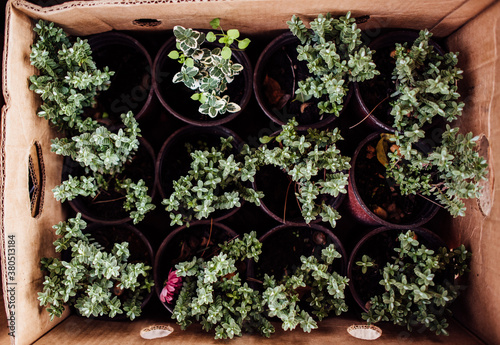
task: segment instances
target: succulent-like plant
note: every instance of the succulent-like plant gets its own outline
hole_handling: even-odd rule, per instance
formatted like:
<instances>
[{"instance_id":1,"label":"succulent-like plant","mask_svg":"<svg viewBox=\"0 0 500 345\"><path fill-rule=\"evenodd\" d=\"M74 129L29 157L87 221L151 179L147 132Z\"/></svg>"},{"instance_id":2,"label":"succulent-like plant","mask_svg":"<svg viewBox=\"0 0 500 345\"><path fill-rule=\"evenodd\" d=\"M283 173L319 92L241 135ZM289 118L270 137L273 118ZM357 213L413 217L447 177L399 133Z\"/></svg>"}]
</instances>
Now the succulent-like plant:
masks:
<instances>
[{"instance_id":1,"label":"succulent-like plant","mask_svg":"<svg viewBox=\"0 0 500 345\"><path fill-rule=\"evenodd\" d=\"M30 56L31 64L39 70L40 75L34 75L30 77L30 89L41 96L43 102L37 115L44 118L62 129L70 129L77 128L81 132L81 127L85 119L83 115L85 107L90 107L94 104L97 93L108 89L110 84L110 77L115 73L106 68L98 70L92 58L92 51L87 41L77 38L73 43L64 31L53 23L41 20L35 25L34 30L38 37L32 48ZM88 121L84 126L90 125Z\"/></svg>"},{"instance_id":2,"label":"succulent-like plant","mask_svg":"<svg viewBox=\"0 0 500 345\"><path fill-rule=\"evenodd\" d=\"M387 174L399 187L402 194L418 194L424 196L431 196L454 216L464 216L466 209L463 199L477 198L481 197L481 190L480 181L485 180L488 172L488 165L486 159L479 155L476 149L476 144L479 138L471 133L464 135L458 133L459 128L452 128L448 125L442 135L442 142L426 154L416 150L411 144L399 147L393 152L388 153L390 160L386 166Z\"/></svg>"},{"instance_id":3,"label":"succulent-like plant","mask_svg":"<svg viewBox=\"0 0 500 345\"><path fill-rule=\"evenodd\" d=\"M91 49L87 41L76 37L74 43L61 28L56 27L53 23L40 20L35 26L34 30L38 39L32 47L31 62L39 71L40 75L30 76L30 89L41 96L42 104L38 115L48 120L68 136L52 140L51 150L57 154L70 157L81 165L88 176L72 177L54 189L56 200L73 200L77 195L94 196L101 190L107 190L110 185L109 180L115 179L114 190L125 193L126 200L124 207L136 223L143 219L145 214L155 208L147 194L147 187L142 179L135 183L129 180L118 180L116 174L123 172L126 163L131 161L139 146L140 129L136 120L131 112L120 115L124 126L115 133L85 114L84 109L94 105L97 93L107 90L110 84L110 77L114 74L107 69L98 70L93 60Z\"/></svg>"},{"instance_id":4,"label":"succulent-like plant","mask_svg":"<svg viewBox=\"0 0 500 345\"><path fill-rule=\"evenodd\" d=\"M268 316L277 317L283 322L282 326L283 330L293 330L299 325L305 333L317 328L317 322L310 314L305 307L312 309L311 313L320 321L332 312L338 315L348 310L344 292L349 279L332 270L331 266L335 259L340 258L341 254L337 252L334 245L332 243L321 251L321 262L313 255L308 257L300 256L301 265L292 273L276 280L274 276L265 275L264 282L263 300L268 311ZM304 297L299 294L300 289L310 289ZM304 300L309 304L303 307L298 303Z\"/></svg>"},{"instance_id":5,"label":"succulent-like plant","mask_svg":"<svg viewBox=\"0 0 500 345\"><path fill-rule=\"evenodd\" d=\"M392 104L391 114L394 118L394 127L397 131L396 136L400 142L411 144L426 136L422 127L426 124L431 123L435 116L439 116L450 122L460 117L464 106L464 102L457 102L460 97L457 83L462 77L463 71L456 66L458 62L458 52L449 52L443 55L436 51L433 45L428 43L432 35L428 30L422 30L412 45L408 48L408 43L401 44L397 43L395 51L395 68L393 72L393 78L395 82L396 90L391 96L394 100Z\"/></svg>"},{"instance_id":6,"label":"succulent-like plant","mask_svg":"<svg viewBox=\"0 0 500 345\"><path fill-rule=\"evenodd\" d=\"M176 225L188 224L193 218L200 219L206 218L217 210L226 210L241 206L242 199L260 206L260 200L263 196L262 192L257 191L246 185L247 181L253 182L257 167L257 158L253 157L252 152L248 145L244 145L240 153L235 155L232 149L232 137L227 138L220 138L222 145L218 148L213 147L209 150L196 150L191 153L192 160L188 174L173 182L174 190L169 198L164 199L162 203L170 213L171 225Z\"/></svg>"},{"instance_id":7,"label":"succulent-like plant","mask_svg":"<svg viewBox=\"0 0 500 345\"><path fill-rule=\"evenodd\" d=\"M129 263L129 251L127 242L115 243L111 252L106 252L100 244L92 241L90 235L82 232L86 227L86 223L81 218L81 214L65 222L61 222L53 227L60 238L54 242L56 252L69 251L71 255L71 261L66 261L55 258L41 258L42 270L48 272L43 285L43 291L38 293L38 298L41 306L45 306L50 315L52 321L55 316L60 317L65 309L64 305L68 304L75 307L81 315L88 317L94 317L106 315L112 318L119 314L125 314L132 321L141 314L141 302L146 292L150 292L153 282L149 274L150 267L142 263Z\"/></svg>"},{"instance_id":8,"label":"succulent-like plant","mask_svg":"<svg viewBox=\"0 0 500 345\"><path fill-rule=\"evenodd\" d=\"M242 239L234 239L222 245L220 253L209 260L197 258L176 265L176 275L183 278L183 286L177 297L176 303L172 316L183 330L195 320L201 323L204 330L208 331L215 327L215 339L224 339L242 335L242 331L257 331L268 338L275 330L269 319L276 316L283 321L283 330L293 330L299 325L306 333L317 327L317 323L309 313L298 305L300 298L296 290L307 285L312 288L308 301L313 310L313 314L320 320L333 310L338 315L347 309L344 299L344 290L347 284L347 278L342 277L335 272L330 273L329 268L335 258L341 257L332 244L322 251L323 264L314 257L301 257L302 265L293 275L283 277L278 283L274 278L266 275L262 293L243 282L237 269L237 263L249 259L258 261L262 245L256 238L256 232L244 234Z\"/></svg>"},{"instance_id":9,"label":"succulent-like plant","mask_svg":"<svg viewBox=\"0 0 500 345\"><path fill-rule=\"evenodd\" d=\"M294 15L291 20L287 22L291 31L302 43L297 47L298 61L306 61L311 76L304 80L298 82L298 88L295 92L297 100L304 102L314 97L320 100L317 104L320 114L327 113L332 113L338 116L343 107L344 98L347 94L349 82L354 81L358 82L373 78L378 72L372 60L372 51L361 42L361 32L350 12L344 16L337 19L332 17L329 13L324 16L320 13L317 18L310 23L311 30L307 29L302 20ZM322 100L324 96L327 100Z\"/></svg>"},{"instance_id":10,"label":"succulent-like plant","mask_svg":"<svg viewBox=\"0 0 500 345\"><path fill-rule=\"evenodd\" d=\"M462 245L451 251L444 247L434 252L418 242L413 231L408 231L398 236L399 246L395 248L396 255L380 271L382 278L380 285L384 286L385 292L381 295L373 296L369 303L368 313L363 313L362 317L370 323L375 323L381 321L389 321L401 326L405 326L411 331L413 327L420 325L424 326L437 334L449 335L446 329L448 325L446 317L452 314L448 307L457 297L461 288L453 283L454 277L462 275L468 271L468 262L471 255ZM368 257L367 262L372 261Z\"/></svg>"},{"instance_id":11,"label":"succulent-like plant","mask_svg":"<svg viewBox=\"0 0 500 345\"><path fill-rule=\"evenodd\" d=\"M286 125L282 126L282 131L275 137L262 137L260 141L265 144L260 146L256 154L259 159L259 164L272 165L278 167L288 174L298 186L296 196L301 205L301 213L307 224L321 215L323 221L328 221L333 228L336 224L336 220L340 219L340 214L320 196L330 195L336 197L341 193L346 193L347 180L348 176L347 172L350 168L350 157L342 156L336 146L336 142L343 139L340 134L338 128L327 130L308 129L307 133L301 134L296 131L298 124L295 119L291 119Z\"/></svg>"},{"instance_id":12,"label":"succulent-like plant","mask_svg":"<svg viewBox=\"0 0 500 345\"><path fill-rule=\"evenodd\" d=\"M229 101L229 95L221 96L227 87L243 69L241 64L235 63L231 60L232 52L230 46L236 41L240 50L244 50L251 41L247 38L239 40L240 34L237 29L231 29L225 32L220 28L220 19L216 18L209 23L214 30L220 29L221 33L217 34L211 31L206 34L192 29L176 25L173 30L177 42L176 46L178 50L174 50L169 53L169 57L178 61L182 64L181 71L175 74L173 79L173 83L182 83L189 88L197 91L191 98L200 102L199 112L213 118L220 114L237 112L241 110L240 105ZM201 48L204 42L215 42L219 36L218 42L222 44L222 48L217 47L213 49Z\"/></svg>"}]
</instances>

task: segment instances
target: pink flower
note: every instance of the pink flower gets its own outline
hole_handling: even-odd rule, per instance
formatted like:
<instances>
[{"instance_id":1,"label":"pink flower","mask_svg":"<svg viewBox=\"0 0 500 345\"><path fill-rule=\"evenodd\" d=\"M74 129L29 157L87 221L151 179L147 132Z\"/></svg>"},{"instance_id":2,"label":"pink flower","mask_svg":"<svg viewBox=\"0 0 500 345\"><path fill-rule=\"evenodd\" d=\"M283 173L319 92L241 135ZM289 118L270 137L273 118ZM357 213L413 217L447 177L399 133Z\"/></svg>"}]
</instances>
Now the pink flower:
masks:
<instances>
[{"instance_id":1,"label":"pink flower","mask_svg":"<svg viewBox=\"0 0 500 345\"><path fill-rule=\"evenodd\" d=\"M167 280L164 287L161 292L160 296L160 300L169 304L171 303L173 299L175 294L179 291L182 286L182 278L177 276L175 271L172 272L172 268L169 272Z\"/></svg>"}]
</instances>

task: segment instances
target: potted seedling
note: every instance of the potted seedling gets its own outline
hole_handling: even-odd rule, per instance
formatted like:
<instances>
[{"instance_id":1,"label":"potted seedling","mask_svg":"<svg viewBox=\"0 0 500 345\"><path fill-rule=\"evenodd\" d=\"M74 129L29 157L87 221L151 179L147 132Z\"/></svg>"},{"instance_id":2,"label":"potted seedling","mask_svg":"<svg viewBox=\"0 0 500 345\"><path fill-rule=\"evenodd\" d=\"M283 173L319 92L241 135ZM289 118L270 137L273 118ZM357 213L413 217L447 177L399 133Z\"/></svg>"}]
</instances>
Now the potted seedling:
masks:
<instances>
[{"instance_id":1,"label":"potted seedling","mask_svg":"<svg viewBox=\"0 0 500 345\"><path fill-rule=\"evenodd\" d=\"M342 245L336 236L326 228L315 224L308 226L303 226L280 225L270 230L259 239L262 243L262 252L259 261L251 262L254 280L263 284L260 290L269 315L281 321L283 330L293 330L299 325L306 333L318 327L318 322L331 314L339 315L348 309L345 300L345 290L349 280L343 276L345 269L345 253Z\"/></svg>"},{"instance_id":2,"label":"potted seedling","mask_svg":"<svg viewBox=\"0 0 500 345\"><path fill-rule=\"evenodd\" d=\"M439 207L433 202L414 194L407 195L403 193L397 183L386 175L389 159L386 154L397 150L397 146L390 140L394 135L373 133L363 140L358 146L352 158L352 166L349 172L348 209L355 218L365 224L392 227L404 226L412 228L418 227L427 222L437 213Z\"/></svg>"},{"instance_id":3,"label":"potted seedling","mask_svg":"<svg viewBox=\"0 0 500 345\"><path fill-rule=\"evenodd\" d=\"M72 199L78 196L95 196L109 189L110 181L117 179L112 183L112 188L124 202L122 207L129 212L135 223L143 219L145 214L154 208L151 196L147 194L148 188L143 180L134 181L124 178L116 179L116 175L124 171L138 149L140 132L137 121L130 111L121 115L122 127L113 131L93 118L85 111L94 105L97 94L108 89L110 77L114 74L105 67L102 71L97 69L92 57L92 52L87 41L77 37L73 43L63 30L54 26L54 23L39 21L34 28L38 38L32 48L30 59L41 74L30 76L30 89L41 96L43 102L37 115L48 120L66 135L52 141L52 152L72 158L66 162L74 166L81 165L82 169L78 176L72 176L60 186L55 189L56 199L61 200ZM126 221L130 218L122 217L111 221ZM154 175L154 160L151 168Z\"/></svg>"},{"instance_id":4,"label":"potted seedling","mask_svg":"<svg viewBox=\"0 0 500 345\"><path fill-rule=\"evenodd\" d=\"M76 309L79 314L86 317L97 317L106 316L110 318L115 318L123 314L132 321L141 315L141 309L149 298L153 282L149 272L153 257L151 247L143 235L137 230L132 230L131 237L138 237L148 256L144 257L133 257L133 248L129 248L129 242L115 242L105 246L92 239L92 234L84 233L87 224L81 219L81 215L77 213L76 217L55 225L56 234L60 236L54 243L56 252L63 252L63 258L45 258L41 260L42 270L48 273L43 284L43 291L38 293L38 298L40 305L45 307L52 318L61 316L67 304Z\"/></svg>"},{"instance_id":5,"label":"potted seedling","mask_svg":"<svg viewBox=\"0 0 500 345\"><path fill-rule=\"evenodd\" d=\"M420 325L438 334L447 334L447 317L451 315L450 304L455 301L460 291L460 287L454 283L454 279L468 271L468 262L471 255L462 245L452 250L447 249L436 235L424 229L417 229L411 231L380 228L371 232L358 243L352 253L349 266L350 287L354 297L364 312L361 316L370 323L389 321L397 325L406 326L409 331Z\"/></svg>"},{"instance_id":6,"label":"potted seedling","mask_svg":"<svg viewBox=\"0 0 500 345\"><path fill-rule=\"evenodd\" d=\"M285 124L290 118L295 117L303 130L307 126L322 127L329 123L339 116L350 96L350 83L373 78L378 73L372 60L372 51L361 42L361 30L357 28L355 21L349 11L344 17L332 18L330 14L320 15L310 23L308 30L302 20L294 15L288 23L291 32L276 39L265 49L258 61L254 80L256 97L263 110L272 120L281 125Z\"/></svg>"},{"instance_id":7,"label":"potted seedling","mask_svg":"<svg viewBox=\"0 0 500 345\"><path fill-rule=\"evenodd\" d=\"M220 25L220 20L216 18L210 22L211 27L219 32L207 31L199 31L176 25L173 30L175 38L166 42L159 52L155 61L155 84L156 92L162 104L175 116L188 123L200 125L217 125L228 121L235 117L246 105L249 99L251 91L251 69L249 61L243 51L250 43L249 38L241 39L238 29L231 29L225 32ZM174 76L172 80L162 80L159 72L173 68L169 60L182 64L180 70ZM198 103L197 116L192 117L190 105ZM182 83L190 92L174 84ZM177 102L184 98L186 102ZM182 103L182 108L175 104ZM235 47L232 43L237 44L237 52Z\"/></svg>"},{"instance_id":8,"label":"potted seedling","mask_svg":"<svg viewBox=\"0 0 500 345\"><path fill-rule=\"evenodd\" d=\"M340 216L336 209L339 205L346 190L350 158L341 155L336 143L342 139L338 128L331 130L308 129L305 133L297 131L298 122L292 118L277 135L269 137L265 136L260 139L264 144L257 149L256 154L259 160L260 171L257 175L256 189L261 189L265 194L262 204L265 211L280 222L309 223L320 218L334 227ZM269 170L268 167L275 167L277 170ZM277 189L280 184L283 188Z\"/></svg>"},{"instance_id":9,"label":"potted seedling","mask_svg":"<svg viewBox=\"0 0 500 345\"><path fill-rule=\"evenodd\" d=\"M275 330L270 320L275 317L281 320L283 330L293 330L299 325L306 333L317 327L317 322L306 310L299 306L299 294L297 290L309 284L314 286L315 298L311 298L312 313L320 320L333 310L338 314L348 309L343 300L343 291L347 283L346 279L328 271L328 267L339 255L332 245L324 249L320 260L313 256L301 258L302 266L293 273L278 281L271 276L266 276L261 289L253 289L244 279L245 262L258 261L262 246L254 231L220 245L219 251L210 258L194 258L176 265L176 270L171 276L173 284L166 283L164 290L177 293L176 289L182 279L182 287L178 292L172 316L183 330L196 320L200 322L204 330L209 331L215 327L215 339L231 339L236 336L241 336L243 332L258 332L268 338ZM328 300L328 304L323 304L324 300ZM327 294L332 298L324 298Z\"/></svg>"},{"instance_id":10,"label":"potted seedling","mask_svg":"<svg viewBox=\"0 0 500 345\"><path fill-rule=\"evenodd\" d=\"M155 257L154 271L156 292L164 307L171 313L172 313L183 280L178 277L175 273L177 264L190 261L195 257L202 259L209 260L220 251L219 245L238 236L232 229L220 223L209 220L198 221L192 222L189 228L184 225L176 228L164 239L159 248Z\"/></svg>"},{"instance_id":11,"label":"potted seedling","mask_svg":"<svg viewBox=\"0 0 500 345\"><path fill-rule=\"evenodd\" d=\"M432 35L427 29L419 32L405 31L389 32L372 42L370 46L378 51L374 54L374 59L381 73L372 80L355 86L355 93L360 115L363 121L379 131L392 132L397 131L401 133L408 131L422 130L429 127L437 118L451 122L461 115L465 103L457 101L460 97L457 83L462 77L462 70L457 67L458 59L458 52L445 53L441 47L431 39Z\"/></svg>"},{"instance_id":12,"label":"potted seedling","mask_svg":"<svg viewBox=\"0 0 500 345\"><path fill-rule=\"evenodd\" d=\"M258 159L252 155L252 150L245 143L239 153L233 154L233 137L220 137L220 145L202 150L195 150L190 154L191 158L190 169L187 174L173 182L173 192L161 202L165 207L166 211L170 213L171 225L179 225L188 224L194 218L200 220L209 217L219 210L231 210L240 207L243 200L259 205L263 194L253 189L250 184L254 179L257 169Z\"/></svg>"}]
</instances>

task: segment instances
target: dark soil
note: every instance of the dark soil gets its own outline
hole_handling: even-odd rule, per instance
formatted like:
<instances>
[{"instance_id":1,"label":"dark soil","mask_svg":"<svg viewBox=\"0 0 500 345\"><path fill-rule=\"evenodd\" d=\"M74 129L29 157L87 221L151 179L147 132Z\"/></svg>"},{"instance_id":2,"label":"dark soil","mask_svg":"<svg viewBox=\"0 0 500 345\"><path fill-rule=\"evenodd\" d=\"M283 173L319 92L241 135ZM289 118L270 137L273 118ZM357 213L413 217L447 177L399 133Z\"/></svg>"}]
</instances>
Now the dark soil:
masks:
<instances>
[{"instance_id":1,"label":"dark soil","mask_svg":"<svg viewBox=\"0 0 500 345\"><path fill-rule=\"evenodd\" d=\"M395 59L390 56L392 51L395 49L395 45L377 49L375 54L373 54L373 59L380 73L380 74L371 79L358 84L362 98L369 112L373 110L372 115L388 126L392 127L394 123L394 118L390 113L392 108L389 104L395 99L390 97L396 90L394 81L392 79L392 73L395 67Z\"/></svg>"},{"instance_id":2,"label":"dark soil","mask_svg":"<svg viewBox=\"0 0 500 345\"><path fill-rule=\"evenodd\" d=\"M112 124L121 124L120 114L130 111L137 115L145 104L151 87L151 70L147 58L139 51L128 46L120 44L112 44L103 46L93 52L93 57L99 70L108 65L110 71L116 72L111 78L111 87L106 91L97 95L97 106L94 110L95 114L93 116L97 119L101 119L105 111L109 115L108 121Z\"/></svg>"},{"instance_id":3,"label":"dark soil","mask_svg":"<svg viewBox=\"0 0 500 345\"><path fill-rule=\"evenodd\" d=\"M263 241L262 252L258 262L255 265L254 275L256 279L263 281L264 274L273 275L278 281L285 275L292 275L301 264L300 257L313 255L319 260L321 260L321 251L329 245L335 242L323 232L306 226L299 227L288 227L274 233L269 236ZM340 273L343 271L342 259L335 259L332 269Z\"/></svg>"},{"instance_id":4,"label":"dark soil","mask_svg":"<svg viewBox=\"0 0 500 345\"><path fill-rule=\"evenodd\" d=\"M398 187L392 181L385 178L386 168L378 161L375 149L379 140L378 136L362 148L356 160L356 185L361 198L369 209L379 217L389 222L397 224L410 223L418 217L419 213L423 210L425 203L424 199L415 195L402 196Z\"/></svg>"},{"instance_id":5,"label":"dark soil","mask_svg":"<svg viewBox=\"0 0 500 345\"><path fill-rule=\"evenodd\" d=\"M394 249L398 244L396 240L397 236L394 232L381 232L371 238L360 247L351 267L351 279L350 283L357 292L364 306L374 296L383 294L385 290L383 286L378 283L383 278L380 272L396 253ZM362 261L362 255L367 255L376 263L374 267L368 268L367 272L363 274L360 266L356 265L355 262Z\"/></svg>"}]
</instances>

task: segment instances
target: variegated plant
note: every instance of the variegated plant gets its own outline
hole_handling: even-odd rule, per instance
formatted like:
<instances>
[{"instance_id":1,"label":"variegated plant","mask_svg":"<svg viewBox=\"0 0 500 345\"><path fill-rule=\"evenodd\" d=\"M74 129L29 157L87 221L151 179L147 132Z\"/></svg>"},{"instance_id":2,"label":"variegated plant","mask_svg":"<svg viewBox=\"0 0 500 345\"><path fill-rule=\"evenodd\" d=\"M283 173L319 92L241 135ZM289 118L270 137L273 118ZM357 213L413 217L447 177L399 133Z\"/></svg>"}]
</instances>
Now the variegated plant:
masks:
<instances>
[{"instance_id":1,"label":"variegated plant","mask_svg":"<svg viewBox=\"0 0 500 345\"><path fill-rule=\"evenodd\" d=\"M174 75L173 82L177 84L181 82L190 89L197 91L191 98L200 102L199 112L213 118L220 114L237 112L241 110L239 105L229 100L229 96L221 94L227 89L227 85L233 81L235 76L239 74L243 69L242 65L231 60L232 52L230 46L234 41L238 42L238 49L242 50L246 48L250 42L248 38L239 40L240 32L235 29L228 30L226 34L220 26L220 20L216 18L210 22L213 29L220 29L222 33L216 34L210 31L206 34L192 29L176 25L173 30L177 42L176 46L178 50L174 50L169 53L169 57L179 61L182 65L181 70ZM204 42L214 42L218 39L219 43L223 44L222 48L217 47L212 49L201 47Z\"/></svg>"}]
</instances>

